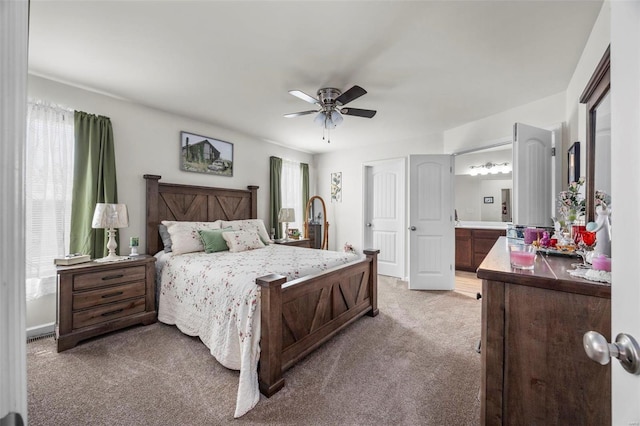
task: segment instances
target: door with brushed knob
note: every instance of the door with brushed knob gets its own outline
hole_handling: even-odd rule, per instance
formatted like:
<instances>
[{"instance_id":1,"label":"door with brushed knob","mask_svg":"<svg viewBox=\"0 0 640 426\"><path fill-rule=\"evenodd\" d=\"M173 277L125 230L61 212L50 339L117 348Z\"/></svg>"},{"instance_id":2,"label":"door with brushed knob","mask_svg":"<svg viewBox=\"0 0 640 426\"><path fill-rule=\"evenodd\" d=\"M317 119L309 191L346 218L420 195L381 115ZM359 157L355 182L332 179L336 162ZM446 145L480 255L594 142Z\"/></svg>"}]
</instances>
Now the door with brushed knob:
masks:
<instances>
[{"instance_id":1,"label":"door with brushed knob","mask_svg":"<svg viewBox=\"0 0 640 426\"><path fill-rule=\"evenodd\" d=\"M363 231L364 241L363 247L380 249L378 256L378 274L405 279L405 188L406 172L405 159L401 158L372 163L365 165L365 198L364 221L365 227Z\"/></svg>"},{"instance_id":2,"label":"door with brushed knob","mask_svg":"<svg viewBox=\"0 0 640 426\"><path fill-rule=\"evenodd\" d=\"M615 343L626 353L632 353L634 344L621 333L640 342L640 281L638 271L638 260L640 256L640 225L640 197L630 195L630 188L636 188L640 178L640 123L638 119L640 112L640 33L640 2L611 2L611 66L611 175L612 221L615 225L611 229L612 271L612 323L609 343ZM612 425L640 425L640 375L633 374L617 359L599 368L612 368ZM606 335L608 330L596 329L595 331ZM609 350L609 357L616 357ZM596 146L595 155L599 152Z\"/></svg>"},{"instance_id":3,"label":"door with brushed knob","mask_svg":"<svg viewBox=\"0 0 640 426\"><path fill-rule=\"evenodd\" d=\"M454 228L454 200L453 173L454 157L450 155L411 155L409 162L409 222L408 226L409 238L409 288L425 290L454 290L455 235Z\"/></svg>"}]
</instances>

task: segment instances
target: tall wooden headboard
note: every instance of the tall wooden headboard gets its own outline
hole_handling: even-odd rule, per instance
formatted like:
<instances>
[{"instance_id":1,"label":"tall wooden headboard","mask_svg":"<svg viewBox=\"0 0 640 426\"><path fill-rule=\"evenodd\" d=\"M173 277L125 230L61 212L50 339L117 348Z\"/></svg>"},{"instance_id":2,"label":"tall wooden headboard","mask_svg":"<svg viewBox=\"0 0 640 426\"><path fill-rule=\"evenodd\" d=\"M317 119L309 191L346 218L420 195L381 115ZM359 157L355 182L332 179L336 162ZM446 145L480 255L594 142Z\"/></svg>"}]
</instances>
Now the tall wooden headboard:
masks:
<instances>
[{"instance_id":1,"label":"tall wooden headboard","mask_svg":"<svg viewBox=\"0 0 640 426\"><path fill-rule=\"evenodd\" d=\"M248 186L246 190L208 187L167 183L160 183L161 176L145 174L146 184L146 253L152 255L163 249L163 245L158 233L158 226L163 220L182 221L194 221L211 222L219 219L228 220L253 219L257 218L257 194L258 186Z\"/></svg>"}]
</instances>

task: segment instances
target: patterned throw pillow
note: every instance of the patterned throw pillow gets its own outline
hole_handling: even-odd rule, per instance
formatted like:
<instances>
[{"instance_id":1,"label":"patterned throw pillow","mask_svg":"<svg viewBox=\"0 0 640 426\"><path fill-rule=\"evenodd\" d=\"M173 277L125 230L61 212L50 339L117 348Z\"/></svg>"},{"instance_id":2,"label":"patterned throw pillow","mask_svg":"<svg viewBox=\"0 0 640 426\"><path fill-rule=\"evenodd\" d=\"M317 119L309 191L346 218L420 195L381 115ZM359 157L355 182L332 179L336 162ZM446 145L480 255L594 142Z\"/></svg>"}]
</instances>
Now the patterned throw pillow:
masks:
<instances>
[{"instance_id":1,"label":"patterned throw pillow","mask_svg":"<svg viewBox=\"0 0 640 426\"><path fill-rule=\"evenodd\" d=\"M172 252L172 243L171 238L166 226L162 224L158 224L159 229L159 233L163 243L164 247L164 252L167 253Z\"/></svg>"},{"instance_id":2,"label":"patterned throw pillow","mask_svg":"<svg viewBox=\"0 0 640 426\"><path fill-rule=\"evenodd\" d=\"M226 242L230 252L239 252L261 248L265 246L256 232L244 231L227 231L222 233L222 236Z\"/></svg>"},{"instance_id":3,"label":"patterned throw pillow","mask_svg":"<svg viewBox=\"0 0 640 426\"><path fill-rule=\"evenodd\" d=\"M204 246L198 232L200 230L208 230L221 229L221 220L213 222L193 222L171 221L162 221L163 225L167 226L167 230L171 238L172 246L172 251L174 255L200 251L204 251Z\"/></svg>"},{"instance_id":4,"label":"patterned throw pillow","mask_svg":"<svg viewBox=\"0 0 640 426\"><path fill-rule=\"evenodd\" d=\"M199 230L198 232L201 238L206 253L212 253L221 251L225 251L229 250L228 246L222 235L223 232L228 232L232 229L228 228L223 229L215 230Z\"/></svg>"},{"instance_id":5,"label":"patterned throw pillow","mask_svg":"<svg viewBox=\"0 0 640 426\"><path fill-rule=\"evenodd\" d=\"M257 232L260 238L264 244L269 244L270 240L270 237L265 227L264 222L260 219L248 219L246 220L222 221L222 227L224 228L231 227L235 231L244 231Z\"/></svg>"}]
</instances>

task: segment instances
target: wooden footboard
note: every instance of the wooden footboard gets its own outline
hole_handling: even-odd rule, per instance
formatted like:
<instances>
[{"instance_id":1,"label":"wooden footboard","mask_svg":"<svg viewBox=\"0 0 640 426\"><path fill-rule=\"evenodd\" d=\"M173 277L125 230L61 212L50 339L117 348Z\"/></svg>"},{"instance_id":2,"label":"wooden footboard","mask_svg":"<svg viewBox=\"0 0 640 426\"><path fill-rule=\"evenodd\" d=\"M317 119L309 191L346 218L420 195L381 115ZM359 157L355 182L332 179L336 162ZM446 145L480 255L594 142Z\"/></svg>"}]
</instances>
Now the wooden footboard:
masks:
<instances>
[{"instance_id":1,"label":"wooden footboard","mask_svg":"<svg viewBox=\"0 0 640 426\"><path fill-rule=\"evenodd\" d=\"M375 317L378 313L377 302L377 256L380 250L364 250L367 258L355 263L330 269L319 275L305 277L289 282L281 275L270 275L258 278L256 282L261 286L261 349L259 367L259 379L260 391L269 398L284 386L283 373L297 362L351 323L365 314Z\"/></svg>"}]
</instances>

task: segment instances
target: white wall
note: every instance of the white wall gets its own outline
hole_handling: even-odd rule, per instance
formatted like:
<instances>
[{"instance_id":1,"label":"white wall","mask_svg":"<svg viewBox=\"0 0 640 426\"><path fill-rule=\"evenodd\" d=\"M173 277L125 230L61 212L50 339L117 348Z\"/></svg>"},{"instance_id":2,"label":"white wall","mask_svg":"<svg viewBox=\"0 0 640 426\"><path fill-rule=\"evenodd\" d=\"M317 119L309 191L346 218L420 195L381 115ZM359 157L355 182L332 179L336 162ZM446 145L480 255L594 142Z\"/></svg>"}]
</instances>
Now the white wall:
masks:
<instances>
[{"instance_id":1,"label":"white wall","mask_svg":"<svg viewBox=\"0 0 640 426\"><path fill-rule=\"evenodd\" d=\"M144 174L158 174L166 182L245 189L249 185L258 185L258 217L269 223L269 157L273 155L310 164L310 181L315 182L311 155L262 141L255 137L176 115L35 76L28 76L28 97L41 99L94 114L107 116L111 118L114 135L119 202L127 204L129 214L130 226L120 230L121 246L126 246L131 236L140 236L140 253L144 252L145 242L145 185ZM180 134L182 130L212 137L234 143L234 177L225 177L180 171L179 165ZM55 320L55 298L49 297L27 307L27 328ZM128 249L124 248L122 253L127 253Z\"/></svg>"},{"instance_id":2,"label":"white wall","mask_svg":"<svg viewBox=\"0 0 640 426\"><path fill-rule=\"evenodd\" d=\"M566 91L565 121L567 122L566 131L567 133L564 138L564 152L566 152L573 142L581 141L581 175L585 175L586 167L586 109L584 105L579 103L579 99L611 40L611 6L609 1L605 1L597 18L589 38L573 74ZM565 159L564 170L566 170L566 157Z\"/></svg>"},{"instance_id":3,"label":"white wall","mask_svg":"<svg viewBox=\"0 0 640 426\"><path fill-rule=\"evenodd\" d=\"M565 91L557 94L475 121L445 131L443 137L444 153L454 153L468 149L484 147L496 142L512 138L514 123L518 122L534 126L546 128L565 120Z\"/></svg>"},{"instance_id":4,"label":"white wall","mask_svg":"<svg viewBox=\"0 0 640 426\"><path fill-rule=\"evenodd\" d=\"M358 252L362 252L363 232L362 216L363 212L363 164L367 162L405 157L411 154L442 154L442 145L441 134L426 135L422 141L408 141L404 142L390 141L386 144L382 145L371 146L365 149L337 151L314 156L317 175L317 193L311 195L320 195L326 202L329 227L329 250L341 250L346 241L351 243ZM330 175L334 172L342 172L343 190L342 203L332 203L330 195Z\"/></svg>"},{"instance_id":5,"label":"white wall","mask_svg":"<svg viewBox=\"0 0 640 426\"><path fill-rule=\"evenodd\" d=\"M312 164L312 155L266 142L255 137L194 120L41 78L29 76L29 96L49 101L86 112L111 117L114 134L119 202L127 204L130 217L130 226L120 231L122 243L128 242L130 236L139 236L141 249L145 247L145 185L144 174L162 175L162 181L168 182L245 189L249 185L258 185L258 217L269 223L269 156L274 155ZM183 130L227 141L234 144L234 177L225 177L180 171L179 164L180 132Z\"/></svg>"}]
</instances>

